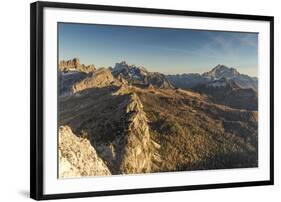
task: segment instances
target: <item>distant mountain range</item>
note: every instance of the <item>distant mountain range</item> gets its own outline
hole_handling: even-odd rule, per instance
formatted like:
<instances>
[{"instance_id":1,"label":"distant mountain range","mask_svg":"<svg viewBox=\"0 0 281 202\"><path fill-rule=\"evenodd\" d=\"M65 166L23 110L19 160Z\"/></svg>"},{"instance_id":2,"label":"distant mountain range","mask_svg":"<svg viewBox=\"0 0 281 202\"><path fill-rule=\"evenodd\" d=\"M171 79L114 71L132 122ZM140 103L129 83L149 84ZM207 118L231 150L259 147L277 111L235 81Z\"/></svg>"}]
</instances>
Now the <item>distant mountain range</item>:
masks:
<instances>
[{"instance_id":1,"label":"distant mountain range","mask_svg":"<svg viewBox=\"0 0 281 202\"><path fill-rule=\"evenodd\" d=\"M150 72L145 68L141 66L131 65L128 64L124 61L115 64L114 68L109 68L114 76L127 80L130 84L134 85L147 86L152 85L159 88L173 88L173 87L185 89L191 89L197 86L225 78L229 82L234 83L240 87L246 89L250 88L257 91L258 87L258 79L255 77L251 77L247 75L239 73L235 68L230 68L224 65L218 65L208 72L200 74L194 73L187 74L165 75L161 73L155 72ZM59 65L60 74L61 73L72 75L75 73L92 73L96 71L95 65L88 65L80 64L79 59L75 58L72 60L62 60Z\"/></svg>"},{"instance_id":2,"label":"distant mountain range","mask_svg":"<svg viewBox=\"0 0 281 202\"><path fill-rule=\"evenodd\" d=\"M106 68L97 70L93 65L81 65L79 59L75 58L73 60L61 61L59 67L59 82L61 82L59 90L59 94L64 94L73 93L98 84L102 85L103 82L113 82L113 76L121 83L127 82L128 84L143 88L153 87L163 89L175 89L173 88L189 89L201 93L206 94L212 102L240 109L257 110L258 106L257 102L258 98L258 79L244 74L240 74L236 69L228 67L224 65L218 65L209 71L202 74L188 74L166 75L156 72L149 72L146 68L128 64L124 61L115 64L114 68ZM103 75L99 73L103 71Z\"/></svg>"},{"instance_id":3,"label":"distant mountain range","mask_svg":"<svg viewBox=\"0 0 281 202\"><path fill-rule=\"evenodd\" d=\"M149 72L146 68L128 64L124 62L116 63L113 68L101 68L97 69L80 64L78 59L60 63L58 71L58 86L59 92L58 101L59 149L59 169L60 177L143 173L208 169L219 169L257 167L258 163L258 105L257 78L241 74L233 68L229 68L223 65L218 65L210 71L202 74L165 75L157 72Z\"/></svg>"},{"instance_id":4,"label":"distant mountain range","mask_svg":"<svg viewBox=\"0 0 281 202\"><path fill-rule=\"evenodd\" d=\"M258 108L258 93L252 88L243 88L239 85L237 84L235 80L226 78L227 77L224 77L217 80L213 80L209 82L202 84L200 84L192 88L194 91L208 95L209 99L214 103L222 104L230 107L240 109L257 110Z\"/></svg>"},{"instance_id":5,"label":"distant mountain range","mask_svg":"<svg viewBox=\"0 0 281 202\"><path fill-rule=\"evenodd\" d=\"M251 77L247 75L243 74L241 74L234 68L230 68L224 65L218 65L208 72L206 72L202 74L186 74L168 75L167 77L172 84L177 87L185 89L189 89L195 87L195 86L222 79L223 78L227 79L229 81L235 82L239 87L247 89L247 88L251 88L256 91L257 91L258 87L258 79L255 77Z\"/></svg>"},{"instance_id":6,"label":"distant mountain range","mask_svg":"<svg viewBox=\"0 0 281 202\"><path fill-rule=\"evenodd\" d=\"M210 100L215 103L222 104L232 107L242 109L257 110L257 102L258 96L257 94L258 82L257 78L241 74L235 68L229 68L223 65L218 65L208 72L201 74L164 75L160 73L147 71L144 67L138 67L134 65L128 65L124 60L123 62L117 63L112 70L112 74L117 77L125 79L130 84L142 87L146 87L151 86L162 89L169 88L175 88L190 89L200 93L203 93L209 96Z\"/></svg>"}]
</instances>

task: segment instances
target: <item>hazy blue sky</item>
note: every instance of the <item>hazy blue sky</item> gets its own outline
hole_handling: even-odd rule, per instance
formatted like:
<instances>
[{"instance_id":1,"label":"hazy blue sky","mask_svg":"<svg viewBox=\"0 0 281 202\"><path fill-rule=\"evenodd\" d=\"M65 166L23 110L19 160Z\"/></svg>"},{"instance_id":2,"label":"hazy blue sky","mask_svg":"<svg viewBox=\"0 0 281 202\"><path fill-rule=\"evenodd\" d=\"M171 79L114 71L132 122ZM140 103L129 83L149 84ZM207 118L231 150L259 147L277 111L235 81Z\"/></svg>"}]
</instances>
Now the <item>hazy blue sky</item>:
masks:
<instances>
[{"instance_id":1,"label":"hazy blue sky","mask_svg":"<svg viewBox=\"0 0 281 202\"><path fill-rule=\"evenodd\" d=\"M78 24L73 24L59 23L59 59L71 59L75 57L79 58L81 63L88 64L93 64L97 67L105 67L112 66L116 63L124 60L128 63L146 67L150 71L155 71L167 74L186 73L200 73L208 71L218 64L223 64L238 69L241 73L245 73L253 76L257 76L258 60L258 34L253 33L219 32L182 29L169 29L121 26Z\"/></svg>"}]
</instances>

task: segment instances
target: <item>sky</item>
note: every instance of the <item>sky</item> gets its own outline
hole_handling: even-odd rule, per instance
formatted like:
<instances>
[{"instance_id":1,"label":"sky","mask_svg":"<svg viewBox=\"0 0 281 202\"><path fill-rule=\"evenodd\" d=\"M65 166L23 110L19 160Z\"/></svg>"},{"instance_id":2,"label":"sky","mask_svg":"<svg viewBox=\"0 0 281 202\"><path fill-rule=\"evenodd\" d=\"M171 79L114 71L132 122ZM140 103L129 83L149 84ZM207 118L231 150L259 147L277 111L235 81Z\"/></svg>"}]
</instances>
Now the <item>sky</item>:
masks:
<instances>
[{"instance_id":1,"label":"sky","mask_svg":"<svg viewBox=\"0 0 281 202\"><path fill-rule=\"evenodd\" d=\"M137 66L144 66L148 71L155 72L160 72L166 74L195 73L202 73L210 70L217 65L220 64L235 68L241 73L247 74L251 76L257 76L258 72L258 33L229 32L185 29L143 27L110 25L81 24L65 23L59 23L59 28L58 32L59 38L58 42L59 56L59 60L66 60L74 58L79 58L81 63L88 65L93 64L97 67L114 67L116 62L126 61L129 64L134 64Z\"/></svg>"}]
</instances>

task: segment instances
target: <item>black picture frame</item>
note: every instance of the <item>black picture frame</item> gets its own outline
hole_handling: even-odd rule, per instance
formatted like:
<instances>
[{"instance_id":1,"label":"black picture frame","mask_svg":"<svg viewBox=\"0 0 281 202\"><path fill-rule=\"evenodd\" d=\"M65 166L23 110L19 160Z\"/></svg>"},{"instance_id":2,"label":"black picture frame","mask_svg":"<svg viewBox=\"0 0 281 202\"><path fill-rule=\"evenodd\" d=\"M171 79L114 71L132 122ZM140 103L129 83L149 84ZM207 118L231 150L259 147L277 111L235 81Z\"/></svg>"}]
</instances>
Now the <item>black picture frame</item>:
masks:
<instances>
[{"instance_id":1,"label":"black picture frame","mask_svg":"<svg viewBox=\"0 0 281 202\"><path fill-rule=\"evenodd\" d=\"M68 3L48 2L35 2L30 5L30 65L30 138L30 197L37 200L71 198L113 195L132 194L162 192L180 191L206 189L253 186L268 185L274 185L274 79L274 17L270 16L248 15L221 13L188 11L178 10L157 9L145 8L110 6ZM265 181L256 181L233 183L209 184L199 185L183 186L146 188L142 189L116 190L109 191L83 192L45 195L43 192L43 150L43 106L44 102L43 95L43 25L43 9L47 7L54 8L91 10L112 11L136 13L159 14L183 16L188 16L214 18L237 19L244 20L267 21L270 23L270 179Z\"/></svg>"}]
</instances>

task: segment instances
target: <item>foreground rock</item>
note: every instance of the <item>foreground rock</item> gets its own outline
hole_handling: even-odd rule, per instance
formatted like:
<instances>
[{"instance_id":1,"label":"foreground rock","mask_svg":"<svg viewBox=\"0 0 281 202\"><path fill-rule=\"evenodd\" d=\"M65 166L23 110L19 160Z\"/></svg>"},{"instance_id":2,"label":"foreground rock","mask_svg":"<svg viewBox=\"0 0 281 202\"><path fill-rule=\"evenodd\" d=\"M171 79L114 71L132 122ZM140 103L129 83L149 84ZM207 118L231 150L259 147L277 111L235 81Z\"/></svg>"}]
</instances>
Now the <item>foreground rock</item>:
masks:
<instances>
[{"instance_id":1,"label":"foreground rock","mask_svg":"<svg viewBox=\"0 0 281 202\"><path fill-rule=\"evenodd\" d=\"M152 161L157 154L155 145L157 146L150 137L149 129L145 112L143 111L143 107L138 97L129 86L123 84L120 86L109 86L97 88L91 88L81 91L77 97L77 93L65 99L60 100L59 106L63 106L63 110L59 114L59 125L69 125L76 134L81 135L86 132L89 136L89 140L97 152L99 157L102 158L112 174L129 174L151 172L153 165Z\"/></svg>"},{"instance_id":2,"label":"foreground rock","mask_svg":"<svg viewBox=\"0 0 281 202\"><path fill-rule=\"evenodd\" d=\"M111 175L110 171L101 159L99 158L95 149L90 143L86 137L78 137L72 133L71 127L65 126L61 126L59 129L59 177L62 178L74 177L89 176L100 176Z\"/></svg>"}]
</instances>

